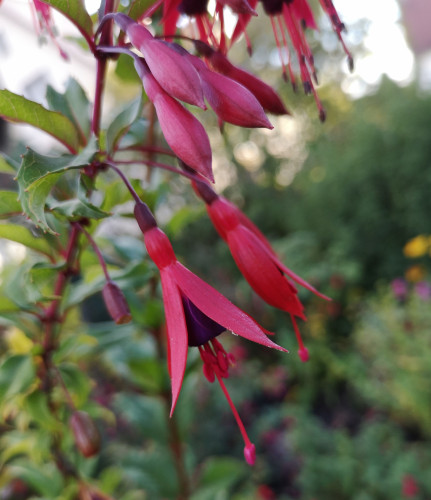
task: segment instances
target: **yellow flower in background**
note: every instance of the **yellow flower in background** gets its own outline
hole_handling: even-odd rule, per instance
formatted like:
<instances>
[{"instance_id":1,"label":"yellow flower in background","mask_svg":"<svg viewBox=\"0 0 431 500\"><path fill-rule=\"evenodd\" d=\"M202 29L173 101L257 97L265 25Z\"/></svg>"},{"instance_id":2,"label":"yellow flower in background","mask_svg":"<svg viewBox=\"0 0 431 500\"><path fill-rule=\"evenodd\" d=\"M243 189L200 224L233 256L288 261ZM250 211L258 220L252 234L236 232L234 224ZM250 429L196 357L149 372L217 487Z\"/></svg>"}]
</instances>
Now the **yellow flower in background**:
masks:
<instances>
[{"instance_id":1,"label":"yellow flower in background","mask_svg":"<svg viewBox=\"0 0 431 500\"><path fill-rule=\"evenodd\" d=\"M5 339L9 349L12 354L28 354L31 350L33 346L33 342L26 336L24 332L19 329L15 327L11 327L5 334Z\"/></svg>"},{"instance_id":2,"label":"yellow flower in background","mask_svg":"<svg viewBox=\"0 0 431 500\"><path fill-rule=\"evenodd\" d=\"M431 249L431 237L424 235L419 235L412 239L407 242L403 249L404 255L408 258L414 258L421 257L428 253Z\"/></svg>"},{"instance_id":3,"label":"yellow flower in background","mask_svg":"<svg viewBox=\"0 0 431 500\"><path fill-rule=\"evenodd\" d=\"M405 273L405 277L407 281L415 283L420 281L424 279L426 273L424 268L423 267L418 265L415 265L408 268Z\"/></svg>"}]
</instances>

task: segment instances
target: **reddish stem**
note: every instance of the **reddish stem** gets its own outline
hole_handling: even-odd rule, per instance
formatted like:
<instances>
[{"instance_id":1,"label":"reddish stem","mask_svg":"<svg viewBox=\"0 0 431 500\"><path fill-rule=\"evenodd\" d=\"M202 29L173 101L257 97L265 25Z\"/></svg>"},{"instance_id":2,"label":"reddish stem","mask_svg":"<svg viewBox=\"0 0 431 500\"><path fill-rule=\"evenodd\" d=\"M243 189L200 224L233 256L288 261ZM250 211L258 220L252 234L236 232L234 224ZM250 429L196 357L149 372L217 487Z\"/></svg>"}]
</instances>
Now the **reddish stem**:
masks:
<instances>
[{"instance_id":1,"label":"reddish stem","mask_svg":"<svg viewBox=\"0 0 431 500\"><path fill-rule=\"evenodd\" d=\"M107 281L110 281L110 278L105 261L101 252L99 248L94 240L90 234L78 223L76 223L72 224L76 227L85 235L93 249L96 254L103 271L104 274Z\"/></svg>"}]
</instances>

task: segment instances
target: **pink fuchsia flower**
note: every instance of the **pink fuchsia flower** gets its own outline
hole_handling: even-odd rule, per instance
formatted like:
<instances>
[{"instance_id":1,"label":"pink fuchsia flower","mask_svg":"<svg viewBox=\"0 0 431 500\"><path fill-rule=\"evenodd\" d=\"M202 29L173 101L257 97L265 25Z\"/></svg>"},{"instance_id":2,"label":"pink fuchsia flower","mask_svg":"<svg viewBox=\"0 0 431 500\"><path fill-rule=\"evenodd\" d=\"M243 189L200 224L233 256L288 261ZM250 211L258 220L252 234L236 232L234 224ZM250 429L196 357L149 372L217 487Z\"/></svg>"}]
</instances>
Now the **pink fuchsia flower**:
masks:
<instances>
[{"instance_id":1,"label":"pink fuchsia flower","mask_svg":"<svg viewBox=\"0 0 431 500\"><path fill-rule=\"evenodd\" d=\"M278 115L290 114L284 105L279 95L267 84L249 72L233 65L220 51L216 51L204 43L197 41L195 44L198 50L207 60L214 70L236 81L248 89L257 99L265 111Z\"/></svg>"},{"instance_id":2,"label":"pink fuchsia flower","mask_svg":"<svg viewBox=\"0 0 431 500\"><path fill-rule=\"evenodd\" d=\"M54 25L51 14L51 7L39 0L32 0L33 7L32 12L34 15L34 19L37 32L40 36L45 30L59 51L60 54L63 59L67 60L69 59L68 55L64 52L58 43L56 37L54 33Z\"/></svg>"},{"instance_id":3,"label":"pink fuchsia flower","mask_svg":"<svg viewBox=\"0 0 431 500\"><path fill-rule=\"evenodd\" d=\"M102 291L103 299L108 312L116 324L122 324L129 323L132 319L129 308L127 302L123 293L116 283L112 281L107 281Z\"/></svg>"},{"instance_id":4,"label":"pink fuchsia flower","mask_svg":"<svg viewBox=\"0 0 431 500\"><path fill-rule=\"evenodd\" d=\"M112 16L116 22L127 35L132 45L141 52L152 74L159 84L169 95L189 104L193 104L206 110L200 79L194 67L187 59L182 57L165 42L154 38L150 32L142 25L134 21L123 13L117 13Z\"/></svg>"},{"instance_id":5,"label":"pink fuchsia flower","mask_svg":"<svg viewBox=\"0 0 431 500\"><path fill-rule=\"evenodd\" d=\"M224 6L228 6L235 14L241 15L256 16L257 14L254 8L251 4L255 0L216 0L216 15L219 19L220 23L220 33L216 34L214 30L214 22L210 18L208 12L208 0L166 0L163 5L163 16L162 20L165 36L175 35L177 21L181 13L195 19L198 30L200 39L204 42L210 41L214 46L224 50L226 49L226 35L224 31Z\"/></svg>"},{"instance_id":6,"label":"pink fuchsia flower","mask_svg":"<svg viewBox=\"0 0 431 500\"><path fill-rule=\"evenodd\" d=\"M323 122L326 116L324 109L315 90L313 80L317 85L317 75L314 65L314 58L305 34L305 28L318 29L311 9L307 0L261 0L266 13L270 18L275 40L278 48L283 71L283 76L287 82L289 75L293 88L296 89L296 81L292 66L292 61L286 34L287 33L296 56L299 66L301 80L306 94L313 94L319 111L319 117ZM321 0L321 4L329 16L336 32L348 57L349 68L353 69L353 59L342 38L341 33L343 26L330 0ZM246 26L250 20L250 16L240 15L231 39L232 44L242 33L246 34ZM288 55L286 63L284 55L285 51Z\"/></svg>"},{"instance_id":7,"label":"pink fuchsia flower","mask_svg":"<svg viewBox=\"0 0 431 500\"><path fill-rule=\"evenodd\" d=\"M212 155L211 148L208 137L202 124L187 110L177 101L165 92L156 80L143 60L135 58L135 67L138 74L142 80L145 91L148 97L155 107L161 129L168 144L177 156L194 170L213 182L212 163Z\"/></svg>"},{"instance_id":8,"label":"pink fuchsia flower","mask_svg":"<svg viewBox=\"0 0 431 500\"><path fill-rule=\"evenodd\" d=\"M225 240L238 267L245 278L256 293L269 304L289 313L295 332L299 347L298 354L302 361L308 361L309 353L303 342L295 318L306 320L304 313L304 308L297 295L298 291L292 280L324 299L330 300L284 265L279 259L266 239L256 226L237 208L223 197L217 195L209 185L195 182L194 187L200 197L206 202L208 214L220 236Z\"/></svg>"},{"instance_id":9,"label":"pink fuchsia flower","mask_svg":"<svg viewBox=\"0 0 431 500\"><path fill-rule=\"evenodd\" d=\"M198 347L203 363L203 371L206 378L211 382L217 379L234 415L245 443L244 454L247 463L253 465L255 458L255 448L248 437L243 424L222 379L227 378L229 374L229 365L235 360L223 348L216 338L226 329L251 341L280 350L286 351L270 340L263 329L248 315L234 305L222 295L178 262L168 238L157 226L155 221L145 204L137 203L135 207L135 217L144 235L145 244L149 255L160 271L167 328L168 356L168 365L172 388L172 397L171 416L174 410L180 391L186 366L188 346Z\"/></svg>"},{"instance_id":10,"label":"pink fuchsia flower","mask_svg":"<svg viewBox=\"0 0 431 500\"><path fill-rule=\"evenodd\" d=\"M231 123L243 127L255 128L262 127L272 129L273 127L266 116L263 108L254 95L245 87L236 81L219 73L212 71L206 66L204 62L197 57L190 54L178 45L172 44L175 49L191 62L197 71L201 79L203 92L205 97L221 121Z\"/></svg>"}]
</instances>

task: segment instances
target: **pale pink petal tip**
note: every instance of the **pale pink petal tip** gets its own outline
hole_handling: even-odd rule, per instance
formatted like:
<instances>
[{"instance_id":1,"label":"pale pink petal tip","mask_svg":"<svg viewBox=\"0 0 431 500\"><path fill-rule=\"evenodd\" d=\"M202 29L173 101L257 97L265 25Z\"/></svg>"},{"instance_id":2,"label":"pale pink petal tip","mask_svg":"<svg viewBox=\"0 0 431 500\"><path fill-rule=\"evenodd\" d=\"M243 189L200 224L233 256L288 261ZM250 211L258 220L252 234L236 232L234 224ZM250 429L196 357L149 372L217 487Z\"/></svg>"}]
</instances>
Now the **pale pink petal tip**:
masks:
<instances>
[{"instance_id":1,"label":"pale pink petal tip","mask_svg":"<svg viewBox=\"0 0 431 500\"><path fill-rule=\"evenodd\" d=\"M255 464L256 456L256 452L255 445L251 443L250 443L245 446L244 451L244 456L246 461L248 465L252 466Z\"/></svg>"},{"instance_id":2,"label":"pale pink petal tip","mask_svg":"<svg viewBox=\"0 0 431 500\"><path fill-rule=\"evenodd\" d=\"M298 354L302 362L307 362L309 359L309 353L307 348L305 347L302 348L298 350Z\"/></svg>"}]
</instances>

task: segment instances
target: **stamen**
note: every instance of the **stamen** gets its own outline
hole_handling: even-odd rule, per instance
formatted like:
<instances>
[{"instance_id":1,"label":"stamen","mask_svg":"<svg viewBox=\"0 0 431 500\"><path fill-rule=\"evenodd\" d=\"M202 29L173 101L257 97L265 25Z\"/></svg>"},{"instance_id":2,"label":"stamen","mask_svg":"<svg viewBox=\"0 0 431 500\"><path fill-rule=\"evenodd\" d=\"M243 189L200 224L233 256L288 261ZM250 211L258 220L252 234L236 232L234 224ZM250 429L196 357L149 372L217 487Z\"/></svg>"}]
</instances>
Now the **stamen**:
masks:
<instances>
[{"instance_id":1,"label":"stamen","mask_svg":"<svg viewBox=\"0 0 431 500\"><path fill-rule=\"evenodd\" d=\"M291 85L294 92L298 91L297 90L297 87L296 80L292 67L292 57L289 45L288 46L287 40L285 34L285 30L282 22L281 17L278 18L279 22L279 25L283 41L285 47L287 52L288 64L289 78L290 76Z\"/></svg>"},{"instance_id":2,"label":"stamen","mask_svg":"<svg viewBox=\"0 0 431 500\"><path fill-rule=\"evenodd\" d=\"M308 349L304 346L300 332L295 319L294 315L290 315L294 329L297 340L299 347L298 354L302 362L306 362L309 360L309 356Z\"/></svg>"},{"instance_id":3,"label":"stamen","mask_svg":"<svg viewBox=\"0 0 431 500\"><path fill-rule=\"evenodd\" d=\"M287 83L288 79L282 51L282 47L277 33L277 28L273 16L270 16L270 19L274 35L274 36L278 50L281 63L282 67L282 74L283 78Z\"/></svg>"},{"instance_id":4,"label":"stamen","mask_svg":"<svg viewBox=\"0 0 431 500\"><path fill-rule=\"evenodd\" d=\"M250 440L248 436L242 421L237 410L234 405L232 400L221 378L216 371L216 376L223 392L227 400L236 421L243 438L245 444L244 451L244 455L246 462L250 465L254 465L255 461L255 446Z\"/></svg>"}]
</instances>

